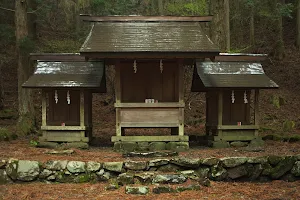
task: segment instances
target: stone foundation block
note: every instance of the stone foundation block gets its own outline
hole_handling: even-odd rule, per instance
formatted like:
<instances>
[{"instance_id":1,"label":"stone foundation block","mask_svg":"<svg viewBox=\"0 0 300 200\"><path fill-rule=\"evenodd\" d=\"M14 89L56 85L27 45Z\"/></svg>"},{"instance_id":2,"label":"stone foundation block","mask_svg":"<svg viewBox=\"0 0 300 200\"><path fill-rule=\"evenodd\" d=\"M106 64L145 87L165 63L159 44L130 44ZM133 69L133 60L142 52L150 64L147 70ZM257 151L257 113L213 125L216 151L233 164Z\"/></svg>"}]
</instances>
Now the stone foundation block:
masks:
<instances>
[{"instance_id":1,"label":"stone foundation block","mask_svg":"<svg viewBox=\"0 0 300 200\"><path fill-rule=\"evenodd\" d=\"M166 150L166 143L164 142L151 142L149 146L149 150L152 151L157 151Z\"/></svg>"},{"instance_id":2,"label":"stone foundation block","mask_svg":"<svg viewBox=\"0 0 300 200\"><path fill-rule=\"evenodd\" d=\"M187 151L189 148L189 143L187 142L170 142L166 144L166 149L168 150L177 151L175 152L180 152Z\"/></svg>"}]
</instances>

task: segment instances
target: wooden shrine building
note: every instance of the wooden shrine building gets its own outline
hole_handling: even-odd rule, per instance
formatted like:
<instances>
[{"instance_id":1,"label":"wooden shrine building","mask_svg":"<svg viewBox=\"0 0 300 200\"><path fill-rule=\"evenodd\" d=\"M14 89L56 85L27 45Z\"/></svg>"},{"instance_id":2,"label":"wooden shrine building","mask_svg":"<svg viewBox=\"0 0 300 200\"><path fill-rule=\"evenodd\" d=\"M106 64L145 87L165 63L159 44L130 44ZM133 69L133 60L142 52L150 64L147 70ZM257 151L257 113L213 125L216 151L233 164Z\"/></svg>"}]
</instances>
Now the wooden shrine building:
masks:
<instances>
[{"instance_id":1,"label":"wooden shrine building","mask_svg":"<svg viewBox=\"0 0 300 200\"><path fill-rule=\"evenodd\" d=\"M86 62L85 59L78 54L33 54L30 58L37 60L36 69L34 73L23 85L24 88L28 88L41 89L42 93L42 127L41 125L42 134L41 141L60 142L88 142L92 135L92 92L106 92L105 79L104 63L97 61Z\"/></svg>"},{"instance_id":2,"label":"wooden shrine building","mask_svg":"<svg viewBox=\"0 0 300 200\"><path fill-rule=\"evenodd\" d=\"M184 65L194 65L194 72L192 92L206 92L206 126L207 134L211 140L224 142L240 140L248 141L258 137L258 99L259 89L272 88L279 88L276 84L266 76L260 63L262 56L236 55L220 54L218 47L212 43L203 29L203 23L211 21L212 16L202 17L176 17L158 16L154 17L134 16L108 16L98 17L83 15L82 20L92 22L92 28L80 50L80 54L37 54L32 56L32 60L37 60L36 71L22 87L42 89L42 140L60 142L88 141L91 136L92 126L91 112L92 108L92 92L106 92L105 79L105 65L115 66L115 85L116 135L112 137L111 141L118 145L122 144L158 142L165 143L188 144L189 138L184 132ZM145 135L127 136L125 130L130 128L171 128L171 135L165 135L153 136ZM250 105L254 102L254 113Z\"/></svg>"},{"instance_id":3,"label":"wooden shrine building","mask_svg":"<svg viewBox=\"0 0 300 200\"><path fill-rule=\"evenodd\" d=\"M260 62L266 58L266 55L244 54L221 54L214 59L214 61L197 61L194 70L194 75L192 87L193 92L206 92L206 132L209 141L211 141L214 146L228 146L229 142L238 141L251 141L256 139L260 139L258 134L259 124L259 89L266 89L279 88L276 83L266 76Z\"/></svg>"},{"instance_id":4,"label":"wooden shrine building","mask_svg":"<svg viewBox=\"0 0 300 200\"><path fill-rule=\"evenodd\" d=\"M220 53L218 49L211 41L201 28L200 22L206 22L211 20L211 17L144 17L138 16L120 17L116 16L112 17L102 17L82 16L83 20L94 22L93 26L89 35L80 50L80 54L88 59L103 59L106 64L114 65L116 72L115 80L116 136L112 136L112 142L184 142L188 143L189 139L184 133L184 109L185 105L184 98L184 65L189 64L193 64L196 59L212 58ZM144 135L130 136L126 136L126 128L170 128L173 135L148 136Z\"/></svg>"}]
</instances>

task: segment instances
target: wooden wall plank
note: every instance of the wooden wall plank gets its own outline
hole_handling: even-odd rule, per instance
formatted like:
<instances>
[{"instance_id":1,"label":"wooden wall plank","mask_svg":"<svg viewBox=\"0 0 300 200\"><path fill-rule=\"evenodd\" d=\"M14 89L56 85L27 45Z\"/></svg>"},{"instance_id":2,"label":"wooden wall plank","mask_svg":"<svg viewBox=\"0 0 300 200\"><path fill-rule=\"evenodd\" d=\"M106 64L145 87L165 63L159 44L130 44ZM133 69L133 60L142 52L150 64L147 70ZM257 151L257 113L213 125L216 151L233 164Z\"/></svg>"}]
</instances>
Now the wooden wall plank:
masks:
<instances>
[{"instance_id":1,"label":"wooden wall plank","mask_svg":"<svg viewBox=\"0 0 300 200\"><path fill-rule=\"evenodd\" d=\"M259 126L259 91L257 88L255 91L255 99L254 103L255 109L254 113L255 111L254 116L255 114L254 119L255 122L253 123L257 126ZM258 136L258 130L255 131L255 136Z\"/></svg>"},{"instance_id":2,"label":"wooden wall plank","mask_svg":"<svg viewBox=\"0 0 300 200\"><path fill-rule=\"evenodd\" d=\"M47 96L46 96L47 94L43 89L42 94L42 126L46 126L47 124Z\"/></svg>"},{"instance_id":3,"label":"wooden wall plank","mask_svg":"<svg viewBox=\"0 0 300 200\"><path fill-rule=\"evenodd\" d=\"M219 91L218 96L218 126L222 126L223 122L223 91ZM218 130L218 136L222 137L222 130Z\"/></svg>"},{"instance_id":4,"label":"wooden wall plank","mask_svg":"<svg viewBox=\"0 0 300 200\"><path fill-rule=\"evenodd\" d=\"M137 122L166 123L179 123L179 118L180 114L178 108L162 108L158 109L154 108L125 108L120 110L120 122L132 122L139 123Z\"/></svg>"}]
</instances>

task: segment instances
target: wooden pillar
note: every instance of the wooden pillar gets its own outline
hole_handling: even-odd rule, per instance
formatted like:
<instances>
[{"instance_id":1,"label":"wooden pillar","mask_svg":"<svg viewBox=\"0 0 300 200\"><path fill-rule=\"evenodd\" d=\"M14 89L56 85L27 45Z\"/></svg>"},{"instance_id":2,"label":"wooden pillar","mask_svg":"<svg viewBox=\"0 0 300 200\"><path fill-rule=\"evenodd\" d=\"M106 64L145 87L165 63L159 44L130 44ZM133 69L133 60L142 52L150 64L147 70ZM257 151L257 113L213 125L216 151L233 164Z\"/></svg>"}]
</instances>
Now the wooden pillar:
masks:
<instances>
[{"instance_id":1,"label":"wooden pillar","mask_svg":"<svg viewBox=\"0 0 300 200\"><path fill-rule=\"evenodd\" d=\"M209 126L208 111L209 107L209 103L208 92L205 93L206 108L206 121L205 125L206 133L207 137L209 135L210 129L208 126Z\"/></svg>"},{"instance_id":2,"label":"wooden pillar","mask_svg":"<svg viewBox=\"0 0 300 200\"><path fill-rule=\"evenodd\" d=\"M218 127L222 126L223 122L223 91L219 91L218 94ZM218 136L222 137L222 130L218 129Z\"/></svg>"},{"instance_id":3,"label":"wooden pillar","mask_svg":"<svg viewBox=\"0 0 300 200\"><path fill-rule=\"evenodd\" d=\"M255 103L254 107L255 105L254 114L254 122L255 126L259 126L259 91L257 88L255 91L255 96L254 105ZM255 136L258 136L258 131L256 128L255 132Z\"/></svg>"},{"instance_id":4,"label":"wooden pillar","mask_svg":"<svg viewBox=\"0 0 300 200\"><path fill-rule=\"evenodd\" d=\"M80 90L80 126L83 127L85 126L85 113L84 98L84 91L82 90ZM81 131L81 137L85 137L85 131Z\"/></svg>"},{"instance_id":5,"label":"wooden pillar","mask_svg":"<svg viewBox=\"0 0 300 200\"><path fill-rule=\"evenodd\" d=\"M47 94L43 89L42 92L42 126L47 126ZM47 131L42 131L43 135L44 140L46 137L47 139Z\"/></svg>"},{"instance_id":6,"label":"wooden pillar","mask_svg":"<svg viewBox=\"0 0 300 200\"><path fill-rule=\"evenodd\" d=\"M120 63L118 60L115 64L115 69L116 73L115 78L115 94L116 104L122 103L121 102L121 74ZM116 108L116 136L121 136L122 134L122 132L120 124L120 118L121 108Z\"/></svg>"},{"instance_id":7,"label":"wooden pillar","mask_svg":"<svg viewBox=\"0 0 300 200\"><path fill-rule=\"evenodd\" d=\"M179 103L184 103L184 73L183 60L179 60L178 63L178 89L179 99ZM184 108L179 108L179 125L178 132L179 136L183 136L184 134Z\"/></svg>"},{"instance_id":8,"label":"wooden pillar","mask_svg":"<svg viewBox=\"0 0 300 200\"><path fill-rule=\"evenodd\" d=\"M46 126L47 124L47 103L46 94L47 94L43 89L42 94L42 126Z\"/></svg>"}]
</instances>

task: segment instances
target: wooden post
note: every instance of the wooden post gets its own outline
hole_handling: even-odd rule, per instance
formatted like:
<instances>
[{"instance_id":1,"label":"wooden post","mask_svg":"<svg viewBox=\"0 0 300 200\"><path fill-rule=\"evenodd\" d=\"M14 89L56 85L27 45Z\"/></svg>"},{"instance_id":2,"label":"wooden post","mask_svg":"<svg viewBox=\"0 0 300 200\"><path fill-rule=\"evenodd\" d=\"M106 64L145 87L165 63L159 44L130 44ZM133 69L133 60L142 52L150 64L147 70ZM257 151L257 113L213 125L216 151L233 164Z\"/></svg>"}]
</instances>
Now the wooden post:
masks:
<instances>
[{"instance_id":1,"label":"wooden post","mask_svg":"<svg viewBox=\"0 0 300 200\"><path fill-rule=\"evenodd\" d=\"M85 126L85 110L84 106L85 108L84 103L84 91L82 90L80 90L80 126L83 127ZM81 131L81 137L85 137L85 131Z\"/></svg>"},{"instance_id":2,"label":"wooden post","mask_svg":"<svg viewBox=\"0 0 300 200\"><path fill-rule=\"evenodd\" d=\"M259 91L257 88L255 91L255 96L254 105L255 103L254 107L255 105L254 114L254 120L255 120L254 122L255 126L259 126ZM258 131L256 128L255 132L255 136L258 136Z\"/></svg>"},{"instance_id":3,"label":"wooden post","mask_svg":"<svg viewBox=\"0 0 300 200\"><path fill-rule=\"evenodd\" d=\"M43 89L42 94L42 126L46 126L47 124L47 102L46 97L46 93Z\"/></svg>"},{"instance_id":4,"label":"wooden post","mask_svg":"<svg viewBox=\"0 0 300 200\"><path fill-rule=\"evenodd\" d=\"M179 103L184 103L184 71L183 60L179 60L178 63L178 83L179 99ZM178 132L179 136L183 136L184 134L184 108L179 108L180 113L179 120L179 125Z\"/></svg>"},{"instance_id":5,"label":"wooden post","mask_svg":"<svg viewBox=\"0 0 300 200\"><path fill-rule=\"evenodd\" d=\"M115 64L116 75L115 78L115 92L116 104L122 103L121 102L121 74L120 61L117 61ZM122 132L120 124L120 118L121 108L116 108L116 136L121 136L122 134Z\"/></svg>"},{"instance_id":6,"label":"wooden post","mask_svg":"<svg viewBox=\"0 0 300 200\"><path fill-rule=\"evenodd\" d=\"M43 90L42 91L42 126L47 126L47 95L46 97L47 93ZM44 140L46 137L47 139L47 131L43 130L42 132Z\"/></svg>"},{"instance_id":7,"label":"wooden post","mask_svg":"<svg viewBox=\"0 0 300 200\"><path fill-rule=\"evenodd\" d=\"M223 118L223 91L219 91L218 96L218 126L222 126L223 122L222 124ZM218 129L218 136L222 137L222 130L220 129Z\"/></svg>"},{"instance_id":8,"label":"wooden post","mask_svg":"<svg viewBox=\"0 0 300 200\"><path fill-rule=\"evenodd\" d=\"M205 123L206 134L208 137L210 130L210 128L208 128L209 119L208 118L208 109L209 107L208 102L209 104L208 92L205 93L206 107L206 125Z\"/></svg>"}]
</instances>

